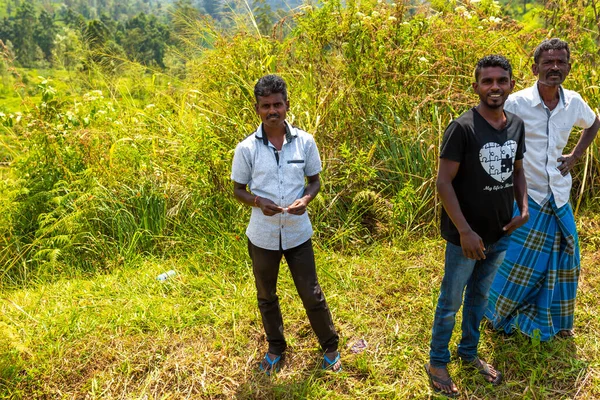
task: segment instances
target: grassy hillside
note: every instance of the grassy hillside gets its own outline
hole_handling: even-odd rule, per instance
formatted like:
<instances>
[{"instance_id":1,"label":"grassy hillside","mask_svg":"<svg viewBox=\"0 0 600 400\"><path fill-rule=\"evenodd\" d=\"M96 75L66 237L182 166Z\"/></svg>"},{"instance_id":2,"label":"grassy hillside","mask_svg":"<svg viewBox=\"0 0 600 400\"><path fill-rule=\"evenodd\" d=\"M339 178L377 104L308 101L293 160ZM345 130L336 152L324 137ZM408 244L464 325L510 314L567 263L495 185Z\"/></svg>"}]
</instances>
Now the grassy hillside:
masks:
<instances>
[{"instance_id":1,"label":"grassy hillside","mask_svg":"<svg viewBox=\"0 0 600 400\"><path fill-rule=\"evenodd\" d=\"M275 378L265 378L256 368L267 346L256 305L251 269L242 253L226 251L219 255L200 252L170 260L150 259L95 278L67 279L5 294L1 306L0 396L4 398L173 398L309 399L426 398L431 393L422 366L427 360L431 324L443 269L443 242L419 239L400 243L396 247L376 246L361 254L346 256L317 248L317 266L340 336L345 370L338 375L319 370L321 354L286 267L282 271L279 289L289 347L285 366ZM574 339L537 343L520 335L504 336L484 328L480 353L505 372L505 382L497 388L485 384L482 378L453 361L449 367L465 399L592 399L600 397L600 350L596 338L600 323L597 313L598 251L585 248ZM163 284L155 279L158 274L173 268L179 273ZM365 351L354 355L349 348L360 338L369 344ZM460 324L460 317L451 346L454 355Z\"/></svg>"}]
</instances>

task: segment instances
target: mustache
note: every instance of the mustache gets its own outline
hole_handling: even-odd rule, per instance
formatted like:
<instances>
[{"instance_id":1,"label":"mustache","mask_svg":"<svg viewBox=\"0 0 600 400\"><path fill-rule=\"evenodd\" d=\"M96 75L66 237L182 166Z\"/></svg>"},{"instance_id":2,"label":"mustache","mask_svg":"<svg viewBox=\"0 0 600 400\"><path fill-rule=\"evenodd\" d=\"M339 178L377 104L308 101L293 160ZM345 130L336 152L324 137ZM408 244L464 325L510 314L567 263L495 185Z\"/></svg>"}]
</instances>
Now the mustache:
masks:
<instances>
[{"instance_id":1,"label":"mustache","mask_svg":"<svg viewBox=\"0 0 600 400\"><path fill-rule=\"evenodd\" d=\"M275 113L267 115L267 118L278 118L281 116L277 113Z\"/></svg>"}]
</instances>

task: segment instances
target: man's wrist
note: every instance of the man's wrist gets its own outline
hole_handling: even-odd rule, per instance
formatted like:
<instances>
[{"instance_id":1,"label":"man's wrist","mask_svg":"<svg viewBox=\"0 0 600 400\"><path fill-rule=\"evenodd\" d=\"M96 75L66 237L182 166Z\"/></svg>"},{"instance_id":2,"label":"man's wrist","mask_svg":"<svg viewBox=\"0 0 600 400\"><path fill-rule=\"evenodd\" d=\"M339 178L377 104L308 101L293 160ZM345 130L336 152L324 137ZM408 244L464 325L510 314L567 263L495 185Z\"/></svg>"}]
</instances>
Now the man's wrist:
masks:
<instances>
[{"instance_id":1,"label":"man's wrist","mask_svg":"<svg viewBox=\"0 0 600 400\"><path fill-rule=\"evenodd\" d=\"M471 234L469 233L473 232L472 228L469 227L465 229L458 229L458 231L461 236L467 234Z\"/></svg>"},{"instance_id":2,"label":"man's wrist","mask_svg":"<svg viewBox=\"0 0 600 400\"><path fill-rule=\"evenodd\" d=\"M259 196L255 196L254 200L253 204L254 202L254 207L261 207L258 204L258 202Z\"/></svg>"}]
</instances>

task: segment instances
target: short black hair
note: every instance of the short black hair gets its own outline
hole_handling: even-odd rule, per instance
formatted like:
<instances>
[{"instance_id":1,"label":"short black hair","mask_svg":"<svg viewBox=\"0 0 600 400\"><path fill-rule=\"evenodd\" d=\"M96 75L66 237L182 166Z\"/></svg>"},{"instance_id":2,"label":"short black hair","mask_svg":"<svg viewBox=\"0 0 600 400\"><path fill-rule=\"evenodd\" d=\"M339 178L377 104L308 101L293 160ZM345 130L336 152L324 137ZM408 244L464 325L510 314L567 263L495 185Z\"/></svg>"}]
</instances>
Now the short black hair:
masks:
<instances>
[{"instance_id":1,"label":"short black hair","mask_svg":"<svg viewBox=\"0 0 600 400\"><path fill-rule=\"evenodd\" d=\"M492 67L500 67L509 73L509 76L512 80L512 67L509 61L504 56L498 55L489 55L482 58L477 62L474 74L475 76L475 80L478 81L480 73L483 68Z\"/></svg>"},{"instance_id":2,"label":"short black hair","mask_svg":"<svg viewBox=\"0 0 600 400\"><path fill-rule=\"evenodd\" d=\"M286 102L288 98L287 91L287 86L284 80L279 76L274 74L270 74L262 77L258 80L254 88L254 93L256 102L258 103L258 97L262 97L277 93L281 93Z\"/></svg>"},{"instance_id":3,"label":"short black hair","mask_svg":"<svg viewBox=\"0 0 600 400\"><path fill-rule=\"evenodd\" d=\"M535 64L538 64L542 52L552 50L566 50L567 54L567 61L571 60L570 59L570 51L568 43L558 38L554 38L550 39L546 39L539 44L535 50L534 55L534 60Z\"/></svg>"}]
</instances>

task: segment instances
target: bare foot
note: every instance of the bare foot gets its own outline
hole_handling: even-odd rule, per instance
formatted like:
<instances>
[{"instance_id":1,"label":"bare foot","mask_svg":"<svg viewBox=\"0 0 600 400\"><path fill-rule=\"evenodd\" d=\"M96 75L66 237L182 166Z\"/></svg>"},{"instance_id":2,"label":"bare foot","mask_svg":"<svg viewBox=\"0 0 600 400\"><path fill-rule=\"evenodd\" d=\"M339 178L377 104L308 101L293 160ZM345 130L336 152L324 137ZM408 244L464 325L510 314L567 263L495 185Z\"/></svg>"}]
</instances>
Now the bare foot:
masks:
<instances>
[{"instance_id":1,"label":"bare foot","mask_svg":"<svg viewBox=\"0 0 600 400\"><path fill-rule=\"evenodd\" d=\"M430 382L434 387L434 389L447 395L454 396L458 394L459 392L457 387L452 380L450 376L446 367L436 367L426 364L425 368L429 376Z\"/></svg>"},{"instance_id":2,"label":"bare foot","mask_svg":"<svg viewBox=\"0 0 600 400\"><path fill-rule=\"evenodd\" d=\"M562 338L566 338L573 337L574 335L574 331L572 330L560 330L557 334L558 336Z\"/></svg>"}]
</instances>

